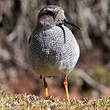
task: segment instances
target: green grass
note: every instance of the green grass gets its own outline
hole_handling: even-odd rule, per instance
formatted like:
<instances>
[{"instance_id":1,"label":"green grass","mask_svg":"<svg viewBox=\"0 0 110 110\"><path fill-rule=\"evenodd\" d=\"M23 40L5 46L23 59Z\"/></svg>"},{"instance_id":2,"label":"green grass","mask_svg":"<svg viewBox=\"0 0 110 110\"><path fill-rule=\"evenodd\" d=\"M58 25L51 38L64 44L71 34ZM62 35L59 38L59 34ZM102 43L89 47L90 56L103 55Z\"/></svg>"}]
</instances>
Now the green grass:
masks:
<instances>
[{"instance_id":1,"label":"green grass","mask_svg":"<svg viewBox=\"0 0 110 110\"><path fill-rule=\"evenodd\" d=\"M57 98L55 98L51 96L47 98L39 97L34 95L20 94L11 95L6 92L6 90L4 90L1 86L0 88L0 110L110 110L110 97L102 97L98 99L87 99L89 98L76 99L74 98L72 99L68 102L64 100L61 100Z\"/></svg>"}]
</instances>

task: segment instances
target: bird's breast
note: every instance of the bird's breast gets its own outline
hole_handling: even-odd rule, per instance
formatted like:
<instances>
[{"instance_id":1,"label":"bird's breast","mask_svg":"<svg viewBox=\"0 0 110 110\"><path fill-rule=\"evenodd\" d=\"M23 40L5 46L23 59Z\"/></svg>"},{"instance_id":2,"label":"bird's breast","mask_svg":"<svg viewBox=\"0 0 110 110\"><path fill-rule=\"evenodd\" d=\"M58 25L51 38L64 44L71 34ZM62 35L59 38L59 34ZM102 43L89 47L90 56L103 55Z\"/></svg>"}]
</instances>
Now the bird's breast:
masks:
<instances>
[{"instance_id":1,"label":"bird's breast","mask_svg":"<svg viewBox=\"0 0 110 110\"><path fill-rule=\"evenodd\" d=\"M60 26L55 26L55 27L48 29L42 29L38 30L34 36L33 35L31 41L29 45L27 54L28 60L30 64L33 68L34 70L40 74L45 74L50 75L59 73L63 72L62 73L66 74L70 72L71 72L75 65L79 57L79 47L74 36L70 30L65 26L59 27Z\"/></svg>"}]
</instances>

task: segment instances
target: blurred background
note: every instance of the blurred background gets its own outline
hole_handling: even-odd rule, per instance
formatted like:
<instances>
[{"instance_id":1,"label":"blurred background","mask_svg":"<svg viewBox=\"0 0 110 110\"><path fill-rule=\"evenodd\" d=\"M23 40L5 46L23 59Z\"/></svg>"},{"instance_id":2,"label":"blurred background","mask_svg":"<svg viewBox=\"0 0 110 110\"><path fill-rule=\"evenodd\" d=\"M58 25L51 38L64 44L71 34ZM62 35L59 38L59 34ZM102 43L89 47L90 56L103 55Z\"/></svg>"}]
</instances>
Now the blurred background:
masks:
<instances>
[{"instance_id":1,"label":"blurred background","mask_svg":"<svg viewBox=\"0 0 110 110\"><path fill-rule=\"evenodd\" d=\"M11 94L20 93L24 93L40 95L44 96L44 91L43 82L38 74L34 74L27 64L25 59L26 43L27 39L31 34L33 30L37 24L37 17L39 10L47 5L51 4L55 4L61 6L65 10L65 14L67 18L76 24L81 28L81 31L77 30L76 28L70 27L78 42L81 51L80 58L73 72L68 77L70 97L75 97L79 98L84 97L91 97L110 96L110 0L0 0L0 84L4 86ZM49 86L49 94L58 97L65 98L65 93L63 83L63 76L58 76L53 78L46 78Z\"/></svg>"}]
</instances>

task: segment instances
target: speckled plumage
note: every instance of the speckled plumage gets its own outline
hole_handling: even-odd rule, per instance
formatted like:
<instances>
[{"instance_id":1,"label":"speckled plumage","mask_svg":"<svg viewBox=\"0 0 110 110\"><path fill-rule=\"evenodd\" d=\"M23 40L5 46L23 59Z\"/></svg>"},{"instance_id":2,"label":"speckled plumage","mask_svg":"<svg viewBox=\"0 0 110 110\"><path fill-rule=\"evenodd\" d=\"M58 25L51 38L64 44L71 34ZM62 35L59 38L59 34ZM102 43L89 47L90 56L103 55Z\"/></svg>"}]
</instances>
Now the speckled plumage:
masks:
<instances>
[{"instance_id":1,"label":"speckled plumage","mask_svg":"<svg viewBox=\"0 0 110 110\"><path fill-rule=\"evenodd\" d=\"M41 23L39 18L38 19L38 27L31 36L31 39L28 45L27 52L27 59L30 65L36 73L37 73L43 76L55 76L60 74L67 75L71 72L76 64L79 57L79 52L80 54L79 47L75 38L70 29L63 25L65 24L59 20L60 22L55 23L54 21L55 21L55 18L51 18L53 16L48 15L48 16L44 14L44 18L41 19L42 20ZM51 23L50 25L45 21L47 17L51 17L49 18L54 20L52 22L54 22L53 24ZM40 15L42 15L42 9L40 14L39 15L40 18L41 16ZM43 24L42 25L42 21L46 22ZM63 13L63 8L62 10L60 9ZM64 16L62 19L66 17L63 15ZM59 18L60 20L60 17Z\"/></svg>"}]
</instances>

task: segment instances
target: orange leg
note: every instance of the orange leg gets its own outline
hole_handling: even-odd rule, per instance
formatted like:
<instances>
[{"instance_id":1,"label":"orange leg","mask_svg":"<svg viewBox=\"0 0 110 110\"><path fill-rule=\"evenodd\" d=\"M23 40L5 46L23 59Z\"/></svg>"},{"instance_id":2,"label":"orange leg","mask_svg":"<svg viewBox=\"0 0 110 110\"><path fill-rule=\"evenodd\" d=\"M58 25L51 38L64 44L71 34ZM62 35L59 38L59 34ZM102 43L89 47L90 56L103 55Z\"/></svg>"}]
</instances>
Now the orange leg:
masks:
<instances>
[{"instance_id":1,"label":"orange leg","mask_svg":"<svg viewBox=\"0 0 110 110\"><path fill-rule=\"evenodd\" d=\"M69 101L69 98L68 87L67 77L65 75L64 80L64 85L66 93L67 101Z\"/></svg>"},{"instance_id":2,"label":"orange leg","mask_svg":"<svg viewBox=\"0 0 110 110\"><path fill-rule=\"evenodd\" d=\"M45 90L45 97L48 97L48 85L45 79L46 78L43 78Z\"/></svg>"}]
</instances>

